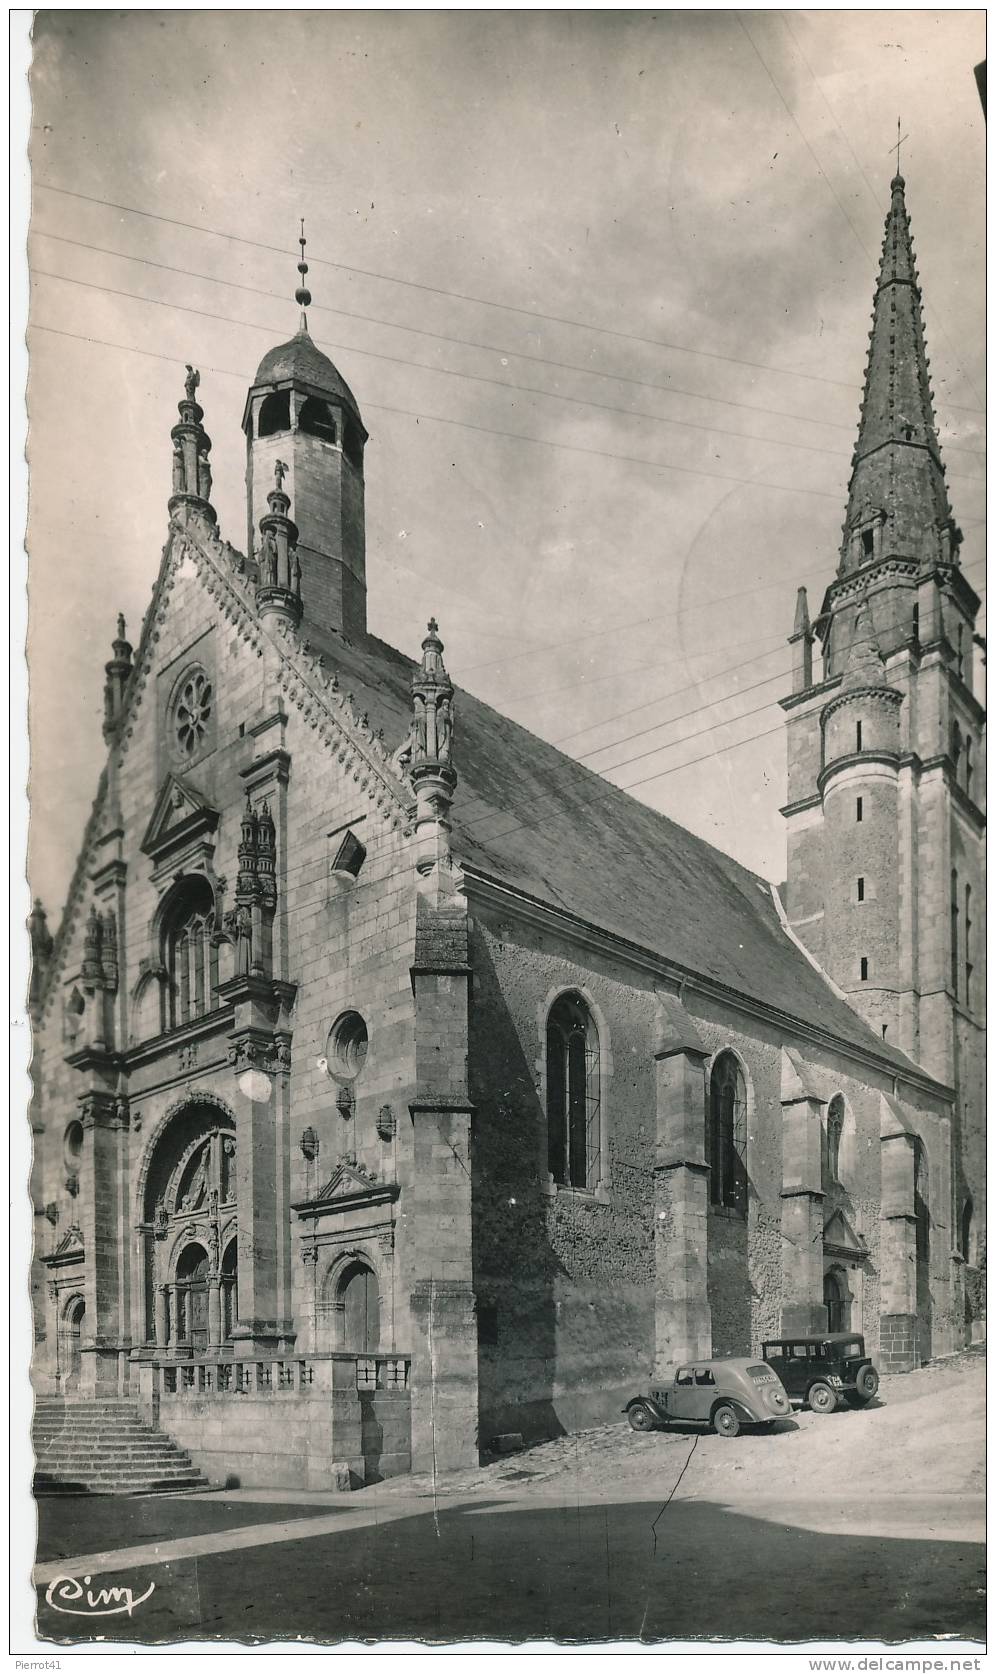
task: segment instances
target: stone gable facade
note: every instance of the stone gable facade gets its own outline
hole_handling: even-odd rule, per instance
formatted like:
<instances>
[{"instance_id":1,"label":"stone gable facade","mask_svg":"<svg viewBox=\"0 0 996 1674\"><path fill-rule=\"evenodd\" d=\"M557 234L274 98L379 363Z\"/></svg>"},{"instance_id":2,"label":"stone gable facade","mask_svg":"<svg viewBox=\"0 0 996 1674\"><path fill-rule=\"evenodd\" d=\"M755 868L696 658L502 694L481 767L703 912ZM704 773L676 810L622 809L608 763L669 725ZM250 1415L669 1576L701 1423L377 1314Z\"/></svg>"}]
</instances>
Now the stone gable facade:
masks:
<instances>
[{"instance_id":1,"label":"stone gable facade","mask_svg":"<svg viewBox=\"0 0 996 1674\"><path fill-rule=\"evenodd\" d=\"M973 892L983 964L978 804L954 779L939 742L956 710L963 737L980 738L978 708L938 639L884 646L866 604L894 584L877 574L814 684L811 628L803 601L793 637L800 668L788 710L790 868L785 905L771 887L452 686L434 620L415 663L366 634L362 422L354 396L309 337L304 316L297 336L264 358L246 403L250 540L243 555L218 535L197 374L190 367L175 427L169 534L137 649L120 621L106 675L106 763L57 936L32 914L35 1388L78 1400L125 1396L178 1440L212 1480L325 1487L471 1463L500 1434L548 1435L611 1416L657 1370L703 1354L751 1354L771 1334L853 1329L883 1366L899 1370L959 1346L966 1334L964 1203L977 1149L976 1007L944 1005L910 978L909 913L916 902L919 978L950 959L948 902L921 880L955 867ZM853 873L868 880L860 926L849 911ZM843 809L860 794L866 812L858 845ZM826 618L849 611L851 569ZM862 958L875 964L874 986L853 975Z\"/></svg>"}]
</instances>

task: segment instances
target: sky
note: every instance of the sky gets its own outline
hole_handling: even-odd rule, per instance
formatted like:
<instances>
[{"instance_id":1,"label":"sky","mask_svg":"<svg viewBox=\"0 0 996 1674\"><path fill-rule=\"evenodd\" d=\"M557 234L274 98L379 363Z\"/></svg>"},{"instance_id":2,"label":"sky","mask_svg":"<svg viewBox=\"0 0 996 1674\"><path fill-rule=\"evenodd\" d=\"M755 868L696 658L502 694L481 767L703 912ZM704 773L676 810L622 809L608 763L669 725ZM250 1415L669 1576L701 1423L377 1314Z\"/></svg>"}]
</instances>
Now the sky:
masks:
<instances>
[{"instance_id":1,"label":"sky","mask_svg":"<svg viewBox=\"0 0 996 1674\"><path fill-rule=\"evenodd\" d=\"M312 333L350 382L371 436L366 452L369 627L413 655L434 612L453 679L773 880L784 877L785 742L777 699L786 693L796 587L808 585L814 612L836 565L898 119L942 447L969 580L984 587L984 125L972 71L986 51L982 11L37 12L31 87L29 671L31 742L30 885L57 921L100 770L103 672L120 609L136 642L166 539L173 425L186 361L199 366L221 532L240 548L245 542L243 400L258 360L294 332L298 217L306 217Z\"/></svg>"}]
</instances>

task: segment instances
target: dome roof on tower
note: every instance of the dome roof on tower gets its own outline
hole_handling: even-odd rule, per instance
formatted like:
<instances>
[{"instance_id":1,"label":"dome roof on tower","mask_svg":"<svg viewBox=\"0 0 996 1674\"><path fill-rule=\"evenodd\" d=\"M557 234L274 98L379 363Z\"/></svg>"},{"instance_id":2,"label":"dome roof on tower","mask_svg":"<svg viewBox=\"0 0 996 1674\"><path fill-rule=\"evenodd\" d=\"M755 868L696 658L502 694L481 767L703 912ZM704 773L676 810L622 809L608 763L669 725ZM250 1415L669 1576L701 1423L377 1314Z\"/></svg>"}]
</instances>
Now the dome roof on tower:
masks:
<instances>
[{"instance_id":1,"label":"dome roof on tower","mask_svg":"<svg viewBox=\"0 0 996 1674\"><path fill-rule=\"evenodd\" d=\"M333 362L315 345L305 325L291 340L270 350L261 360L253 381L253 387L293 382L347 404L359 418L359 410L353 394Z\"/></svg>"}]
</instances>

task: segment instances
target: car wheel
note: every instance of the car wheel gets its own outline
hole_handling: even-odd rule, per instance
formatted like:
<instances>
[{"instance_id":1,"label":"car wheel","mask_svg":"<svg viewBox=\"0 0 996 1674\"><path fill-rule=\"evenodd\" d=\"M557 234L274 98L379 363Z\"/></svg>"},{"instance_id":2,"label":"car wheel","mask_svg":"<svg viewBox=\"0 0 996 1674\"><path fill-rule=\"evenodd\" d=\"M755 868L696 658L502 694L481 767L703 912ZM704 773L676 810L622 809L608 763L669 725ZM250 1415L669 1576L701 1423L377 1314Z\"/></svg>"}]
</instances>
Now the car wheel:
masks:
<instances>
[{"instance_id":1,"label":"car wheel","mask_svg":"<svg viewBox=\"0 0 996 1674\"><path fill-rule=\"evenodd\" d=\"M828 1414L834 1412L837 1407L837 1397L833 1390L827 1383L817 1382L811 1386L808 1395L808 1402L811 1412L822 1414Z\"/></svg>"},{"instance_id":2,"label":"car wheel","mask_svg":"<svg viewBox=\"0 0 996 1674\"><path fill-rule=\"evenodd\" d=\"M862 1368L857 1375L855 1388L857 1394L863 1402L870 1400L878 1393L880 1379L877 1371L873 1366L869 1365Z\"/></svg>"},{"instance_id":3,"label":"car wheel","mask_svg":"<svg viewBox=\"0 0 996 1674\"><path fill-rule=\"evenodd\" d=\"M627 1415L630 1426L635 1432L647 1432L654 1429L655 1423L653 1416L645 1406L639 1405L628 1409Z\"/></svg>"},{"instance_id":4,"label":"car wheel","mask_svg":"<svg viewBox=\"0 0 996 1674\"><path fill-rule=\"evenodd\" d=\"M716 1434L725 1438L734 1438L739 1434L741 1426L739 1416L732 1405L725 1403L718 1406L714 1411L712 1417L712 1424Z\"/></svg>"}]
</instances>

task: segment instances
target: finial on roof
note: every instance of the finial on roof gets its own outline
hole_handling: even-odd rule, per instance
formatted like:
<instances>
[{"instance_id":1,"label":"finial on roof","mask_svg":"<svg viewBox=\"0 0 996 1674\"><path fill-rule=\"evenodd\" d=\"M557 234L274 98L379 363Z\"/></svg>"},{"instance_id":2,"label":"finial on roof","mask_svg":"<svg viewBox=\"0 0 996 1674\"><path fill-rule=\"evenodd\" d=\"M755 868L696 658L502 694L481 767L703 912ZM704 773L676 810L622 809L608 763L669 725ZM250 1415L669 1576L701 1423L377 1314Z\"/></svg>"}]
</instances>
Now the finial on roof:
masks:
<instances>
[{"instance_id":1,"label":"finial on roof","mask_svg":"<svg viewBox=\"0 0 996 1674\"><path fill-rule=\"evenodd\" d=\"M412 717L408 736L394 756L395 764L408 776L416 795L417 870L422 877L449 867L449 811L458 778L453 766L454 690L443 661L443 647L436 618L431 616L422 646L422 659L412 673Z\"/></svg>"},{"instance_id":2,"label":"finial on roof","mask_svg":"<svg viewBox=\"0 0 996 1674\"><path fill-rule=\"evenodd\" d=\"M306 309L311 305L312 299L311 293L306 284L306 279L309 269L305 258L306 242L304 230L304 220L302 216L299 241L301 252L301 258L298 264L298 271L301 276L301 282L295 293L295 299L301 308L300 330L306 332L308 328L307 323Z\"/></svg>"}]
</instances>

